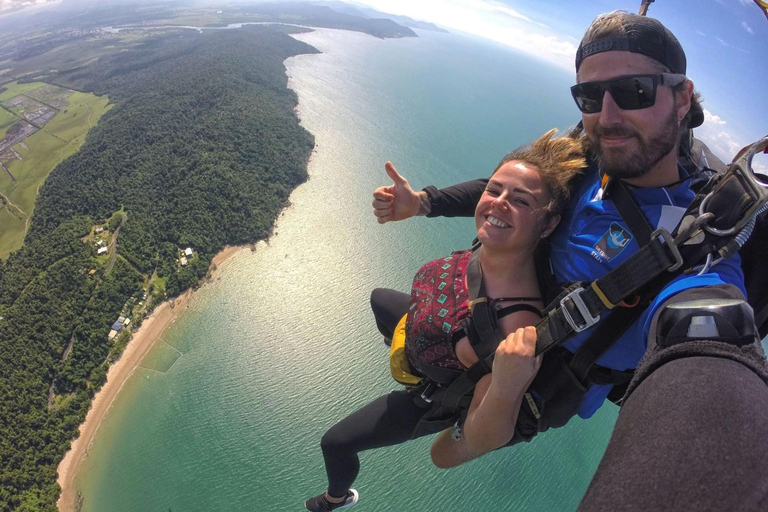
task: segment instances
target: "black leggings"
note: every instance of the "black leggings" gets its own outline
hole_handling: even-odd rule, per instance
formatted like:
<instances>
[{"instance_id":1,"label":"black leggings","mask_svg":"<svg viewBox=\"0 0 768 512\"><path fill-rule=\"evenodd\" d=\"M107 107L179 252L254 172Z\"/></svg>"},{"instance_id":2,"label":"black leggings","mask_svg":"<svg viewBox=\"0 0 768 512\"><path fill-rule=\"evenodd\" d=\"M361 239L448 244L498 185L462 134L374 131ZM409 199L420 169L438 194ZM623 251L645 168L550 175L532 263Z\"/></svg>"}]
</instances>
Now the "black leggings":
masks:
<instances>
[{"instance_id":1,"label":"black leggings","mask_svg":"<svg viewBox=\"0 0 768 512\"><path fill-rule=\"evenodd\" d=\"M373 290L370 301L372 310L375 316L377 328L387 338L392 339L394 331L398 323L407 312L409 304L410 296L405 293L389 289L378 288Z\"/></svg>"},{"instance_id":2,"label":"black leggings","mask_svg":"<svg viewBox=\"0 0 768 512\"><path fill-rule=\"evenodd\" d=\"M366 450L400 444L410 439L419 421L429 410L416 404L414 395L407 391L394 391L386 395L382 396L337 423L323 437L321 443L329 484L328 491L332 497L343 497L349 489L359 473L359 462L358 453Z\"/></svg>"},{"instance_id":3,"label":"black leggings","mask_svg":"<svg viewBox=\"0 0 768 512\"><path fill-rule=\"evenodd\" d=\"M410 439L415 428L421 418L428 410L417 405L412 394L406 391L394 391L375 400L334 425L323 437L321 443L329 484L328 491L331 496L342 497L349 489L359 473L359 462L358 453L370 449L400 444ZM371 306L379 331L386 337L391 339L398 322L407 311L410 295L393 290L378 288L371 293Z\"/></svg>"},{"instance_id":4,"label":"black leggings","mask_svg":"<svg viewBox=\"0 0 768 512\"><path fill-rule=\"evenodd\" d=\"M329 483L328 492L332 497L342 497L349 489L359 473L359 462L358 453L370 449L400 444L410 439L415 428L421 418L429 409L417 405L412 394L406 391L394 391L375 400L337 423L323 437L321 443ZM408 294L388 289L376 288L371 295L371 306L379 331L386 337L391 339L398 322L407 311L410 298Z\"/></svg>"}]
</instances>

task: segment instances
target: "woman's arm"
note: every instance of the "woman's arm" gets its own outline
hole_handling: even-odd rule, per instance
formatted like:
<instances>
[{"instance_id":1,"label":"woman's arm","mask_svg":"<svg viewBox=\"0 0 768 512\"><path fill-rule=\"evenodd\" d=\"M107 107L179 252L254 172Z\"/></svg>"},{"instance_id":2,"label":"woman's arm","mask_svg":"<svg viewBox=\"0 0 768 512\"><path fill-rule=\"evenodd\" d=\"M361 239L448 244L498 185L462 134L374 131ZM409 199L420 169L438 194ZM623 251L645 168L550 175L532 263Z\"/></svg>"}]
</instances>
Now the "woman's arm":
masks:
<instances>
[{"instance_id":1,"label":"woman's arm","mask_svg":"<svg viewBox=\"0 0 768 512\"><path fill-rule=\"evenodd\" d=\"M483 178L466 182L440 189L432 186L426 187L422 192L428 197L429 209L427 213L427 217L470 217L474 216L476 206L480 198L488 183L488 178Z\"/></svg>"},{"instance_id":2,"label":"woman's arm","mask_svg":"<svg viewBox=\"0 0 768 512\"><path fill-rule=\"evenodd\" d=\"M536 333L534 326L519 329L506 338L497 348L493 365L493 373L485 376L478 382L464 425L462 438L458 441L452 440L449 430L440 434L433 445L431 452L432 459L436 466L443 468L453 467L501 447L513 437L516 423L523 396L539 368L540 358L534 358L535 351Z\"/></svg>"},{"instance_id":3,"label":"woman's arm","mask_svg":"<svg viewBox=\"0 0 768 512\"><path fill-rule=\"evenodd\" d=\"M372 204L377 221L382 224L392 221L404 220L417 215L426 215L430 217L444 216L449 217L462 216L471 218L474 214L475 208L489 180L485 179L475 180L440 189L430 186L419 192L414 191L406 179L398 173L390 161L385 164L386 172L394 184L380 187L374 191Z\"/></svg>"}]
</instances>

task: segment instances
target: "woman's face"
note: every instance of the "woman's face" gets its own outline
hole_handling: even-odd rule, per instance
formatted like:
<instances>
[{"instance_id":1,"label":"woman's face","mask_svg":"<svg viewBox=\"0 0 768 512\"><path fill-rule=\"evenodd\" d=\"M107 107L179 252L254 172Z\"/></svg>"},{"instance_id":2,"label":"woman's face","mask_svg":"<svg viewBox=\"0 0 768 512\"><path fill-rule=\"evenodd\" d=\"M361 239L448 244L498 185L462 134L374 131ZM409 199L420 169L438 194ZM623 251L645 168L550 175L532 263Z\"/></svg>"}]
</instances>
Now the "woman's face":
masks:
<instances>
[{"instance_id":1,"label":"woman's face","mask_svg":"<svg viewBox=\"0 0 768 512\"><path fill-rule=\"evenodd\" d=\"M547 236L555 227L559 221L559 216L549 216L545 208L550 200L550 196L542 180L538 168L517 160L506 163L492 176L476 208L475 221L479 240L485 247L512 250L533 250L541 238Z\"/></svg>"}]
</instances>

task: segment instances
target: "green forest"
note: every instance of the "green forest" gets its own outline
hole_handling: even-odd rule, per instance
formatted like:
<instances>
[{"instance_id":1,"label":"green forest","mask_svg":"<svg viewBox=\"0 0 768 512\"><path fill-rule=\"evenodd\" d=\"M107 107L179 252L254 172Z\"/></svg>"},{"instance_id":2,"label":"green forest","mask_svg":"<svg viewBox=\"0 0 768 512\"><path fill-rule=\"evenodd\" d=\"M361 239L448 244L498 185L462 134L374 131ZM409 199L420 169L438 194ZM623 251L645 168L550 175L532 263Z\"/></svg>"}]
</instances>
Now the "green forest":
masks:
<instances>
[{"instance_id":1,"label":"green forest","mask_svg":"<svg viewBox=\"0 0 768 512\"><path fill-rule=\"evenodd\" d=\"M252 26L232 31L176 31L145 39L127 51L105 55L86 66L46 73L46 82L109 97L116 106L103 116L78 153L59 164L41 188L24 245L0 265L0 477L0 511L55 511L60 488L56 482L56 467L76 435L95 391L104 383L107 366L124 346L125 336L108 339L110 325L146 290L151 277L165 286L152 286L147 302L154 303L193 287L206 275L212 257L226 245L253 243L270 235L274 221L293 188L307 179L306 165L314 144L312 135L300 127L295 112L297 97L288 87L283 61L290 56L316 50L286 35L284 31ZM127 215L119 233L119 256L109 269L85 241L95 225L108 224L115 230L120 221L119 210ZM196 255L186 267L178 265L179 248L193 247Z\"/></svg>"}]
</instances>

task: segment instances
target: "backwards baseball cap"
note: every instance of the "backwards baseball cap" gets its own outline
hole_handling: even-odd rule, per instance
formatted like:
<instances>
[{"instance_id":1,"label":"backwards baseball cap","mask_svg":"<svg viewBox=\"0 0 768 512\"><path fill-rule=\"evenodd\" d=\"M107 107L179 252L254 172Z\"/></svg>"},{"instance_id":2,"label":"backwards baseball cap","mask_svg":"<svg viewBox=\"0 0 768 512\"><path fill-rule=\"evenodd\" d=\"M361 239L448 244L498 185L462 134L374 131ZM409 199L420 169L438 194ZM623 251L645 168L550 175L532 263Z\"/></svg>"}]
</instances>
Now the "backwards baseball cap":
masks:
<instances>
[{"instance_id":1,"label":"backwards baseball cap","mask_svg":"<svg viewBox=\"0 0 768 512\"><path fill-rule=\"evenodd\" d=\"M577 51L575 63L577 73L583 60L591 55L607 51L627 51L645 55L659 62L669 68L672 73L685 74L686 70L686 56L677 38L656 19L634 14L627 13L619 15L620 21L626 31L623 36L598 39L585 44L583 39Z\"/></svg>"}]
</instances>

